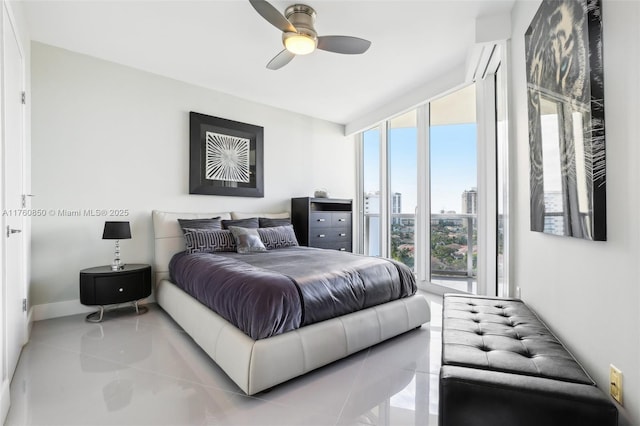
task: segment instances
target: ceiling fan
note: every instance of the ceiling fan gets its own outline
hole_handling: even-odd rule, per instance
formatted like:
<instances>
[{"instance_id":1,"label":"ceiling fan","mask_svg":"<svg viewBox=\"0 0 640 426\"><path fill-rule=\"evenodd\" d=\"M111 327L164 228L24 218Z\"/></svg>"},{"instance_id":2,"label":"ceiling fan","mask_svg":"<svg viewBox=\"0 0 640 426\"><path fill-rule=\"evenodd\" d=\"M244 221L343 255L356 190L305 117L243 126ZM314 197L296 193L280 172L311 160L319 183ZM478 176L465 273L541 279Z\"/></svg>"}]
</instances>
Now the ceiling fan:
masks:
<instances>
[{"instance_id":1,"label":"ceiling fan","mask_svg":"<svg viewBox=\"0 0 640 426\"><path fill-rule=\"evenodd\" d=\"M283 15L271 4L263 0L249 0L254 9L267 21L283 32L282 39L285 49L275 56L267 65L267 69L277 70L289 63L297 55L305 55L313 52L316 48L327 51L344 54L361 54L367 51L371 44L370 41L356 37L335 35L329 36L318 36L314 27L316 12L312 7L302 4L295 4L288 7Z\"/></svg>"}]
</instances>

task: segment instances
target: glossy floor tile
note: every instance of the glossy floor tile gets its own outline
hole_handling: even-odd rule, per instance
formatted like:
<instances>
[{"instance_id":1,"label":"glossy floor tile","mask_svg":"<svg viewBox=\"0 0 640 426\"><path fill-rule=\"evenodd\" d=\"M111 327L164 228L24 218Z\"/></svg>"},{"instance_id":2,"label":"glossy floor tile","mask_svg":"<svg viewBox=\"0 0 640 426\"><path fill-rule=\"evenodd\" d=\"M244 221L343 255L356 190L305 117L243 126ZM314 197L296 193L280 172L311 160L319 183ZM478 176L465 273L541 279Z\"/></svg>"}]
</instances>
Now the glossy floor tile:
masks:
<instances>
[{"instance_id":1,"label":"glossy floor tile","mask_svg":"<svg viewBox=\"0 0 640 426\"><path fill-rule=\"evenodd\" d=\"M244 394L161 308L151 304L148 313L138 316L127 310L109 311L103 324L87 323L81 315L35 322L29 343L24 347L11 387L11 406L6 425L423 425L437 425L438 381L441 340L441 297L425 294L431 305L432 321L422 327L278 386L272 390L249 397Z\"/></svg>"}]
</instances>

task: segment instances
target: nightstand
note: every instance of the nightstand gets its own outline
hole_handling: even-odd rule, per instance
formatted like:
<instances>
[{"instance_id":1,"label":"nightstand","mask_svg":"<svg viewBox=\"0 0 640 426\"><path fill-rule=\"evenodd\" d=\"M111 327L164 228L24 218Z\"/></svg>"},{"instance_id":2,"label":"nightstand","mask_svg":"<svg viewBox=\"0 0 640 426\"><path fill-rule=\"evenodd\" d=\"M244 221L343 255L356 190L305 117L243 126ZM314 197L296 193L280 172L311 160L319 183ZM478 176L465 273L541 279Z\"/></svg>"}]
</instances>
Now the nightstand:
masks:
<instances>
[{"instance_id":1,"label":"nightstand","mask_svg":"<svg viewBox=\"0 0 640 426\"><path fill-rule=\"evenodd\" d=\"M133 303L138 315L147 312L148 308L144 306L138 306L138 301L151 295L151 266L146 264L126 264L123 269L114 272L110 266L101 266L84 269L80 271L80 302L85 305L94 306L100 306L100 310L89 314L85 319L90 322L101 322L104 314L104 306L129 302Z\"/></svg>"}]
</instances>

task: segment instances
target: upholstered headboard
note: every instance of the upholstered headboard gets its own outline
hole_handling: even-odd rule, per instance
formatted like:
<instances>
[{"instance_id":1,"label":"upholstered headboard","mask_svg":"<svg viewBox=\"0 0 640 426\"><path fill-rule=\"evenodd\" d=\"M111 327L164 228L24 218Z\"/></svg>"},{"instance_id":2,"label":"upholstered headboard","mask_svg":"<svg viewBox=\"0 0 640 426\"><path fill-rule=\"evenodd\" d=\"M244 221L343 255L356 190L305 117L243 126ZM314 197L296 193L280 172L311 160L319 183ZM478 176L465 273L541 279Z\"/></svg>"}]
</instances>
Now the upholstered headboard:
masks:
<instances>
[{"instance_id":1,"label":"upholstered headboard","mask_svg":"<svg viewBox=\"0 0 640 426\"><path fill-rule=\"evenodd\" d=\"M159 282L162 279L169 278L169 263L173 255L181 251L185 251L185 243L183 233L177 219L191 219L219 217L222 219L231 219L231 215L229 212L217 213L189 213L167 212L153 210L152 213L154 232L154 245L155 251L154 260L155 282Z\"/></svg>"},{"instance_id":2,"label":"upholstered headboard","mask_svg":"<svg viewBox=\"0 0 640 426\"><path fill-rule=\"evenodd\" d=\"M289 217L289 212L277 213L241 213L235 212L201 213L187 212L183 213L175 212L166 212L153 210L152 214L154 233L154 245L155 251L153 268L155 273L155 282L169 278L169 263L174 254L185 250L185 243L182 231L177 220L178 219L191 219L219 217L223 220L232 219L240 219L252 217L283 218Z\"/></svg>"}]
</instances>

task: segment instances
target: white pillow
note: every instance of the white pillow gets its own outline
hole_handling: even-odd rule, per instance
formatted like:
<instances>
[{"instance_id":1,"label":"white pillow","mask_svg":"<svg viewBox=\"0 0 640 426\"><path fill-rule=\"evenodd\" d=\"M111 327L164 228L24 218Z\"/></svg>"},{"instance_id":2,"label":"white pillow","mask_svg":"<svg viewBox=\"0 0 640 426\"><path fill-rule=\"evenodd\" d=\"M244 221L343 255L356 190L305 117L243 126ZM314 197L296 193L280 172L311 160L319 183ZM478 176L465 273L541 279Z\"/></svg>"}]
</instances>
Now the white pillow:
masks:
<instances>
[{"instance_id":1,"label":"white pillow","mask_svg":"<svg viewBox=\"0 0 640 426\"><path fill-rule=\"evenodd\" d=\"M287 218L291 217L289 212L275 213L249 213L235 212L231 212L231 216L233 220L252 218L256 217L260 218L260 217L272 219Z\"/></svg>"}]
</instances>

